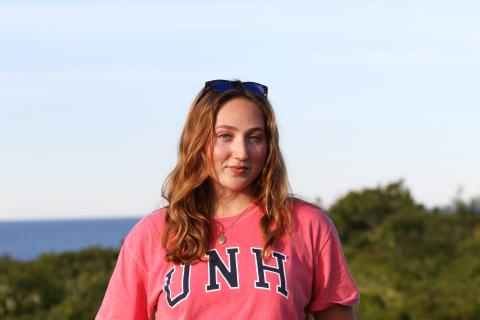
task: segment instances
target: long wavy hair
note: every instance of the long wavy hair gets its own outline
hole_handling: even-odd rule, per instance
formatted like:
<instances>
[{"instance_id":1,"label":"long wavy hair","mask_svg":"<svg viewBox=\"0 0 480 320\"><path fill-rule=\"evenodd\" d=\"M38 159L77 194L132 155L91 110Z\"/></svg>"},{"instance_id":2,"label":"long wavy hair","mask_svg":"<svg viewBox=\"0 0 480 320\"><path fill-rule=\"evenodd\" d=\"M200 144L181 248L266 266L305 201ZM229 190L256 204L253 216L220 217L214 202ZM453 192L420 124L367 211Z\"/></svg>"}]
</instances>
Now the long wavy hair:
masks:
<instances>
[{"instance_id":1,"label":"long wavy hair","mask_svg":"<svg viewBox=\"0 0 480 320\"><path fill-rule=\"evenodd\" d=\"M212 235L212 220L214 206L213 187L210 177L212 164L210 159L208 147L213 141L216 116L224 104L231 99L240 97L251 101L261 110L264 120L267 145L267 153L264 168L257 178L252 182L254 199L255 203L264 210L264 214L260 221L260 228L264 238L263 256L267 258L277 239L289 233L291 229L291 201L285 164L279 146L279 135L273 109L267 98L244 90L240 87L219 93L204 89L196 97L189 111L181 136L178 148L178 157L176 166L167 178L162 189L162 195L168 202L166 213L166 223L162 238L162 245L166 250L166 260L177 263L190 264L203 258L208 250Z\"/></svg>"}]
</instances>

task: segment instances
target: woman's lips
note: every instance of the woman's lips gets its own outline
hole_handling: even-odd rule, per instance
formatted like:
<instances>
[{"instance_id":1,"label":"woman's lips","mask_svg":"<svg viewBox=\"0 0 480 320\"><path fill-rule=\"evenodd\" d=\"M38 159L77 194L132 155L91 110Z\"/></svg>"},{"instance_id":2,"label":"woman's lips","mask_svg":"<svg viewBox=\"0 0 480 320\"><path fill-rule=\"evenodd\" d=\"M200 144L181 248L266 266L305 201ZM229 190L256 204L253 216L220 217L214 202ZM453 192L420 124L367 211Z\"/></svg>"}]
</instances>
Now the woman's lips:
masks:
<instances>
[{"instance_id":1,"label":"woman's lips","mask_svg":"<svg viewBox=\"0 0 480 320\"><path fill-rule=\"evenodd\" d=\"M242 166L228 166L227 168L232 172L236 174L241 174L245 173L248 169L248 167Z\"/></svg>"}]
</instances>

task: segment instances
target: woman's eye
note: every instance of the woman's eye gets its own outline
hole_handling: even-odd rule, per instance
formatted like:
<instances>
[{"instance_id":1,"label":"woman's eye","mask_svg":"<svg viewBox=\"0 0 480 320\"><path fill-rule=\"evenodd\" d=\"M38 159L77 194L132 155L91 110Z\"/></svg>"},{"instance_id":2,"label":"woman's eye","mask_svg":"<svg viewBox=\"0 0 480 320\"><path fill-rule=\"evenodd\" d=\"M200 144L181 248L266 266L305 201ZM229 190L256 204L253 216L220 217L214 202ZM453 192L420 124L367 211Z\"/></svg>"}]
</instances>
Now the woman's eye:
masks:
<instances>
[{"instance_id":1,"label":"woman's eye","mask_svg":"<svg viewBox=\"0 0 480 320\"><path fill-rule=\"evenodd\" d=\"M258 136L252 136L251 135L250 140L256 143L258 143L262 141L262 137Z\"/></svg>"},{"instance_id":2,"label":"woman's eye","mask_svg":"<svg viewBox=\"0 0 480 320\"><path fill-rule=\"evenodd\" d=\"M231 139L231 135L226 133L221 133L223 134L219 134L217 137L220 139L225 140Z\"/></svg>"}]
</instances>

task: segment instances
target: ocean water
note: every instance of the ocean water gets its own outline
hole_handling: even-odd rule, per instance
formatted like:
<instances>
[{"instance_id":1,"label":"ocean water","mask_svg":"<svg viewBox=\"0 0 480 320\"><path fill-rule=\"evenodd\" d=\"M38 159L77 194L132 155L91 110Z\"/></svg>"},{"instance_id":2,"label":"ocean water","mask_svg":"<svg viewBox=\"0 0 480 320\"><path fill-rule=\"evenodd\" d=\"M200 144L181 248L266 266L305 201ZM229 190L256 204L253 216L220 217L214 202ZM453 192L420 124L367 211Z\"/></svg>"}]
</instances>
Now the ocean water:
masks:
<instances>
[{"instance_id":1,"label":"ocean water","mask_svg":"<svg viewBox=\"0 0 480 320\"><path fill-rule=\"evenodd\" d=\"M98 246L112 248L119 248L124 238L132 227L141 219L139 218L123 218L119 219L66 220L44 221L0 222L0 255L8 255L15 259L24 260L31 260L46 252L59 252L77 250L92 246Z\"/></svg>"}]
</instances>

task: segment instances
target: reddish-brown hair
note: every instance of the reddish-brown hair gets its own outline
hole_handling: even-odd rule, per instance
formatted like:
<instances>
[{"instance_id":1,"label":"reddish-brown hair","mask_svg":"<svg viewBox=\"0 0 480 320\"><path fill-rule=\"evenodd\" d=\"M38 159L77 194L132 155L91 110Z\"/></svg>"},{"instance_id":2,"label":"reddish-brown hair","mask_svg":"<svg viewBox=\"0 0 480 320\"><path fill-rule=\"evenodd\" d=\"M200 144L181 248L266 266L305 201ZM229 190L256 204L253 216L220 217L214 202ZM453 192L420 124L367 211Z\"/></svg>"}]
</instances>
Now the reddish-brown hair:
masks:
<instances>
[{"instance_id":1,"label":"reddish-brown hair","mask_svg":"<svg viewBox=\"0 0 480 320\"><path fill-rule=\"evenodd\" d=\"M216 115L222 106L229 100L239 97L249 100L259 107L263 115L265 123L265 134L267 142L267 154L265 164L262 171L253 183L255 201L259 207L263 208L264 214L260 222L260 227L265 240L263 251L265 256L275 244L276 239L288 233L291 227L290 203L287 174L283 158L279 146L279 136L273 108L266 97L251 93L241 88L237 88L220 93L202 90L197 96L191 107L184 126L179 143L177 164L164 183L162 194L169 204L167 208L166 225L162 238L162 244L166 250L166 259L178 263L190 264L204 257L208 248L211 238L211 223L212 213L214 208L212 186L209 178L211 165L208 147L213 140Z\"/></svg>"}]
</instances>

